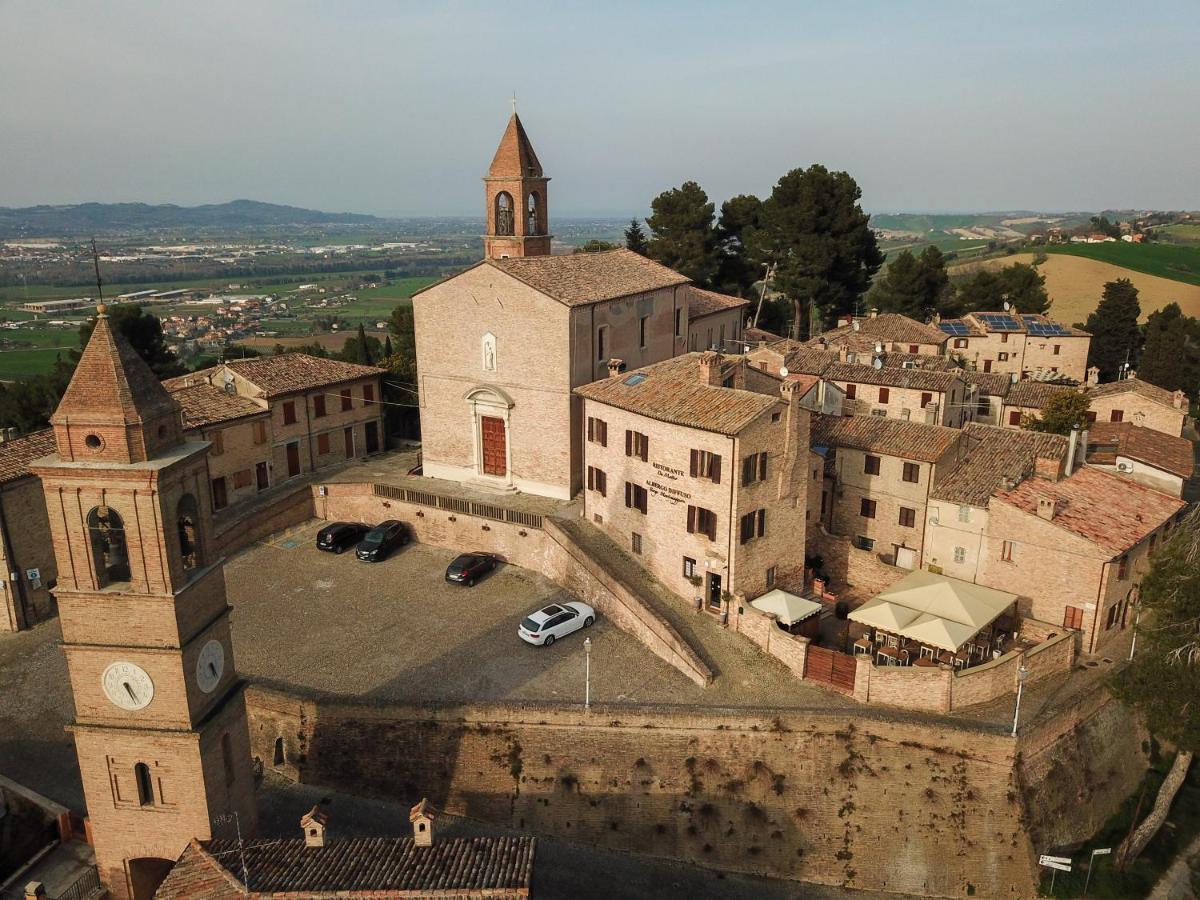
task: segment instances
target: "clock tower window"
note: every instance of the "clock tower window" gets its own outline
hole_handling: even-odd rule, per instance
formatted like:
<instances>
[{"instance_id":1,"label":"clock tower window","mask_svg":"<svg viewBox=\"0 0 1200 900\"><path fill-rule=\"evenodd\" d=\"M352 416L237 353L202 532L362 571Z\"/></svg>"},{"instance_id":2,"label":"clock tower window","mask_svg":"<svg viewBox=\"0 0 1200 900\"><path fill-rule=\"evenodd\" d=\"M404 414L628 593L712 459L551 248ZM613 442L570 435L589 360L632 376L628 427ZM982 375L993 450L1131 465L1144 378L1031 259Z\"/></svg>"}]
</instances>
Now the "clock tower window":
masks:
<instances>
[{"instance_id":1,"label":"clock tower window","mask_svg":"<svg viewBox=\"0 0 1200 900\"><path fill-rule=\"evenodd\" d=\"M134 766L134 773L138 797L138 801L141 806L153 806L155 803L152 778L148 765L140 762Z\"/></svg>"},{"instance_id":2,"label":"clock tower window","mask_svg":"<svg viewBox=\"0 0 1200 900\"><path fill-rule=\"evenodd\" d=\"M97 586L103 588L116 583L128 582L130 578L130 567L123 520L115 510L106 506L100 506L92 509L87 516L87 522Z\"/></svg>"},{"instance_id":3,"label":"clock tower window","mask_svg":"<svg viewBox=\"0 0 1200 900\"><path fill-rule=\"evenodd\" d=\"M513 198L509 193L502 191L497 194L495 202L495 235L514 235L514 219Z\"/></svg>"},{"instance_id":4,"label":"clock tower window","mask_svg":"<svg viewBox=\"0 0 1200 900\"><path fill-rule=\"evenodd\" d=\"M177 509L177 526L182 563L185 572L189 572L203 564L201 549L199 542L197 525L198 519L198 507L195 497L190 493L185 495L180 499Z\"/></svg>"}]
</instances>

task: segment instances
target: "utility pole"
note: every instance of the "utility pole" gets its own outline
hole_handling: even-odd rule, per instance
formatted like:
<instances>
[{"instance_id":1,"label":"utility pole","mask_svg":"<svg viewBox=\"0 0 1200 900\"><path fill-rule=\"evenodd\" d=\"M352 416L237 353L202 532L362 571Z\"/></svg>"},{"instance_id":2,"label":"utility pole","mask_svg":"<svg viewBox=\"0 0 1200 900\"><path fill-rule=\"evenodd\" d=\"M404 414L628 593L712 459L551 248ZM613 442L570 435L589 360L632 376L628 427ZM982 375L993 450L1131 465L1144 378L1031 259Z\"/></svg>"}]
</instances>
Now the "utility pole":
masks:
<instances>
[{"instance_id":1,"label":"utility pole","mask_svg":"<svg viewBox=\"0 0 1200 900\"><path fill-rule=\"evenodd\" d=\"M765 267L766 271L763 279L756 311L751 326L757 328L768 285L774 269L774 263L767 263Z\"/></svg>"},{"instance_id":2,"label":"utility pole","mask_svg":"<svg viewBox=\"0 0 1200 900\"><path fill-rule=\"evenodd\" d=\"M589 637L584 639L585 659L585 710L590 709L590 661L591 639Z\"/></svg>"}]
</instances>

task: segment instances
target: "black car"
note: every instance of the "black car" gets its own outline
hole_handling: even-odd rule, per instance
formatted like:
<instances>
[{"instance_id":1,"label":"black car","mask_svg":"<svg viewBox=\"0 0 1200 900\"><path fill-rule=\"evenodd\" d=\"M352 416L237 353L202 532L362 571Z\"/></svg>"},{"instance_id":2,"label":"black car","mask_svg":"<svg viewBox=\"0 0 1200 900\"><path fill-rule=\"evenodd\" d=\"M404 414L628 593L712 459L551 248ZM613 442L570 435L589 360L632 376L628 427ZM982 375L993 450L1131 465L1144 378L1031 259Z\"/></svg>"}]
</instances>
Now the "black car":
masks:
<instances>
[{"instance_id":1,"label":"black car","mask_svg":"<svg viewBox=\"0 0 1200 900\"><path fill-rule=\"evenodd\" d=\"M338 554L357 544L370 529L368 525L362 523L344 522L334 522L320 530L317 535L316 542L317 549Z\"/></svg>"},{"instance_id":2,"label":"black car","mask_svg":"<svg viewBox=\"0 0 1200 900\"><path fill-rule=\"evenodd\" d=\"M357 557L361 560L375 562L385 560L393 550L408 543L410 539L408 528L404 523L398 520L387 520L369 530L358 544Z\"/></svg>"},{"instance_id":3,"label":"black car","mask_svg":"<svg viewBox=\"0 0 1200 900\"><path fill-rule=\"evenodd\" d=\"M447 582L472 586L485 574L495 569L497 562L496 558L490 554L480 552L461 554L450 564L446 571L445 578Z\"/></svg>"}]
</instances>

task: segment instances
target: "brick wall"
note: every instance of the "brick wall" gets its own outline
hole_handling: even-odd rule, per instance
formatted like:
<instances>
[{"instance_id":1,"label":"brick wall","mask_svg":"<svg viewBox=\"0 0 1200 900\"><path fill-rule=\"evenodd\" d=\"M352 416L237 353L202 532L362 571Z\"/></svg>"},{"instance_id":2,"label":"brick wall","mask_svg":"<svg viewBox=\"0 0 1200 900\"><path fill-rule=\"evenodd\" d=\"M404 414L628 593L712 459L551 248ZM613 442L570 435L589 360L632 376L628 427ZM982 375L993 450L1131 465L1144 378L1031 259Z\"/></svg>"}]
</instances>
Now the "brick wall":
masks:
<instances>
[{"instance_id":1,"label":"brick wall","mask_svg":"<svg viewBox=\"0 0 1200 900\"><path fill-rule=\"evenodd\" d=\"M739 604L730 619L730 628L745 636L765 652L780 660L798 678L804 678L807 649L810 642L808 638L791 634L778 627L775 616L761 611L747 604Z\"/></svg>"},{"instance_id":2,"label":"brick wall","mask_svg":"<svg viewBox=\"0 0 1200 900\"><path fill-rule=\"evenodd\" d=\"M39 479L27 477L8 483L0 489L0 571L18 573L18 580L4 579L0 595L0 632L19 631L53 615L55 607L48 586L56 580L57 570L50 528L43 491ZM39 569L41 582L36 584L27 577L28 569Z\"/></svg>"},{"instance_id":3,"label":"brick wall","mask_svg":"<svg viewBox=\"0 0 1200 900\"><path fill-rule=\"evenodd\" d=\"M1095 413L1096 421L1103 422L1113 421L1112 415L1118 409L1123 414L1120 420L1175 436L1181 436L1186 416L1184 411L1163 405L1131 391L1123 394L1095 397L1091 399L1090 410Z\"/></svg>"},{"instance_id":4,"label":"brick wall","mask_svg":"<svg viewBox=\"0 0 1200 900\"><path fill-rule=\"evenodd\" d=\"M1079 337L1042 337L1030 335L1026 340L1023 366L1026 371L1035 371L1040 368L1046 370L1056 369L1060 374L1082 383L1086 378L1087 358L1091 340L1091 336ZM1054 353L1057 346L1059 353Z\"/></svg>"},{"instance_id":5,"label":"brick wall","mask_svg":"<svg viewBox=\"0 0 1200 900\"><path fill-rule=\"evenodd\" d=\"M851 545L849 538L830 534L822 527L811 527L808 531L807 553L823 557L825 571L831 577L830 591L839 596L845 595L857 599L869 599L902 578L908 571L881 562L874 552L859 550Z\"/></svg>"}]
</instances>

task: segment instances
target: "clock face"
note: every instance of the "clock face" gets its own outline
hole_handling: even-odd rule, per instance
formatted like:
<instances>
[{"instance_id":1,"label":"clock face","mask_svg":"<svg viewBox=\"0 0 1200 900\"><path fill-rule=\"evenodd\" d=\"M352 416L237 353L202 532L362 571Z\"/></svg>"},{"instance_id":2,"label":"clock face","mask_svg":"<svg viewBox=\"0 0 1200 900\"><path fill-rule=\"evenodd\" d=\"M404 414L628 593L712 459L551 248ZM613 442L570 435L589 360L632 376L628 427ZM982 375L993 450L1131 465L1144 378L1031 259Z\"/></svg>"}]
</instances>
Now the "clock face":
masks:
<instances>
[{"instance_id":1,"label":"clock face","mask_svg":"<svg viewBox=\"0 0 1200 900\"><path fill-rule=\"evenodd\" d=\"M154 687L152 680L146 671L134 663L125 661L118 661L109 665L102 674L102 686L105 694L114 705L129 712L144 709L153 699Z\"/></svg>"},{"instance_id":2,"label":"clock face","mask_svg":"<svg viewBox=\"0 0 1200 900\"><path fill-rule=\"evenodd\" d=\"M223 672L225 660L225 652L222 644L217 639L211 639L202 648L198 656L196 667L196 678L197 684L204 693L209 693L215 689L221 678Z\"/></svg>"}]
</instances>

